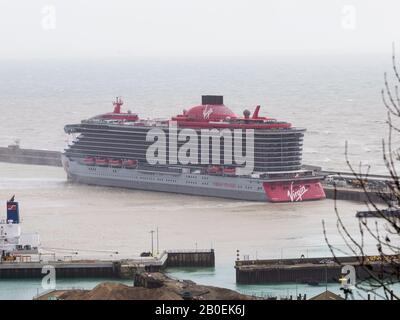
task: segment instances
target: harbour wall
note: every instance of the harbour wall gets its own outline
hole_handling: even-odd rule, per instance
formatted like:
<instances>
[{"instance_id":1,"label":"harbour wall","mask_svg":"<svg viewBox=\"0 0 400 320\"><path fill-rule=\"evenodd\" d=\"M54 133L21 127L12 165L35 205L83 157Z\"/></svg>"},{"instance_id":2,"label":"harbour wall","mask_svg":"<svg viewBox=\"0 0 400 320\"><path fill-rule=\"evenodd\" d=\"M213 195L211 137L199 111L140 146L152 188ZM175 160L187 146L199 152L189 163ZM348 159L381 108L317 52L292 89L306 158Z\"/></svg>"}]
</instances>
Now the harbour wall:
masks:
<instances>
[{"instance_id":1,"label":"harbour wall","mask_svg":"<svg viewBox=\"0 0 400 320\"><path fill-rule=\"evenodd\" d=\"M61 157L61 152L55 151L44 150L26 149L22 149L17 145L11 145L7 147L0 147L0 162L15 163L21 164L40 165L55 166L60 167L62 166Z\"/></svg>"},{"instance_id":2,"label":"harbour wall","mask_svg":"<svg viewBox=\"0 0 400 320\"><path fill-rule=\"evenodd\" d=\"M14 262L4 261L0 263L0 279L17 278L43 278L50 267L55 269L57 278L114 278L133 279L136 273L145 272L158 272L170 267L215 267L215 254L213 249L208 250L177 250L165 251L156 257L148 257L133 259L110 261L93 260L79 261L59 261L37 262Z\"/></svg>"},{"instance_id":3,"label":"harbour wall","mask_svg":"<svg viewBox=\"0 0 400 320\"><path fill-rule=\"evenodd\" d=\"M336 187L336 193L335 191L335 187L329 186L324 185L323 187L327 198L329 199L344 200L360 202L366 202L371 201L374 203L384 203L388 202L382 198L378 192L370 191L365 192L362 188L346 188ZM390 194L384 194L386 199L390 199Z\"/></svg>"},{"instance_id":4,"label":"harbour wall","mask_svg":"<svg viewBox=\"0 0 400 320\"><path fill-rule=\"evenodd\" d=\"M0 264L0 279L18 278L43 278L51 267L55 268L57 278L103 278L116 277L118 269L118 264L113 262L103 262L99 261L85 262L58 262L49 262L45 263L37 262L9 262Z\"/></svg>"},{"instance_id":5,"label":"harbour wall","mask_svg":"<svg viewBox=\"0 0 400 320\"><path fill-rule=\"evenodd\" d=\"M385 278L394 273L390 263L379 262L379 257L365 257L365 261L370 261L363 264L360 263L360 257L347 257L339 258L333 262L333 258L320 257L322 258L305 259L258 260L236 261L235 265L236 273L236 282L239 284L267 284L290 283L305 283L310 284L333 283L338 283L342 275L342 269L344 265L349 265L355 268L357 281L370 278L371 274L380 275L381 278Z\"/></svg>"},{"instance_id":6,"label":"harbour wall","mask_svg":"<svg viewBox=\"0 0 400 320\"><path fill-rule=\"evenodd\" d=\"M209 251L204 250L186 251L180 251L168 252L167 250L168 256L167 263L167 267L215 267L215 257L214 250L212 249Z\"/></svg>"}]
</instances>

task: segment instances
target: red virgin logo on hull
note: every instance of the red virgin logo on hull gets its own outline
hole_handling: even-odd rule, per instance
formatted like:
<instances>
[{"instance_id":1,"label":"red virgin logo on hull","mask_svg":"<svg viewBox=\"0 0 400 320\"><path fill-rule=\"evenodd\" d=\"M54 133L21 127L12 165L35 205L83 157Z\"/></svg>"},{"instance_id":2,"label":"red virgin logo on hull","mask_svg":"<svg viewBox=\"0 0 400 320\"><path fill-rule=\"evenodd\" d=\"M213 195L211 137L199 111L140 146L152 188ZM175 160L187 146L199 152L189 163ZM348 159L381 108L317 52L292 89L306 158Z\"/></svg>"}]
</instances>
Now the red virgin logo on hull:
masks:
<instances>
[{"instance_id":1,"label":"red virgin logo on hull","mask_svg":"<svg viewBox=\"0 0 400 320\"><path fill-rule=\"evenodd\" d=\"M295 191L293 187L293 182L291 182L290 188L287 193L288 196L291 202L300 201L304 200L303 199L303 195L310 189L307 189L304 185L300 185Z\"/></svg>"}]
</instances>

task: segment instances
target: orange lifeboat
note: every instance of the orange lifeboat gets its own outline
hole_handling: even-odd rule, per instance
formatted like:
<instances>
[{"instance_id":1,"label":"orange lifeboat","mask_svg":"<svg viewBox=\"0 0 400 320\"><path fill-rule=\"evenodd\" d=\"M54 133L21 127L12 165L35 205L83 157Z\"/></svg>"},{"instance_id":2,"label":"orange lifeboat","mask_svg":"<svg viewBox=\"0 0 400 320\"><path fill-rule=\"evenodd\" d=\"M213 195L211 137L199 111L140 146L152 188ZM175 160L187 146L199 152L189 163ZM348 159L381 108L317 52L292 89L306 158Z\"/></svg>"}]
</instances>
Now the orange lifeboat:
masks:
<instances>
[{"instance_id":1,"label":"orange lifeboat","mask_svg":"<svg viewBox=\"0 0 400 320\"><path fill-rule=\"evenodd\" d=\"M88 156L86 157L85 157L83 161L85 165L89 165L90 166L95 165L95 158L93 157Z\"/></svg>"},{"instance_id":2,"label":"orange lifeboat","mask_svg":"<svg viewBox=\"0 0 400 320\"><path fill-rule=\"evenodd\" d=\"M108 160L104 158L97 158L95 162L97 164L95 165L102 166L108 166Z\"/></svg>"},{"instance_id":3,"label":"orange lifeboat","mask_svg":"<svg viewBox=\"0 0 400 320\"><path fill-rule=\"evenodd\" d=\"M113 159L109 161L110 166L114 168L121 168L122 166L122 160L118 159Z\"/></svg>"},{"instance_id":4,"label":"orange lifeboat","mask_svg":"<svg viewBox=\"0 0 400 320\"><path fill-rule=\"evenodd\" d=\"M221 174L222 172L222 170L220 166L211 166L207 169L207 173L210 174Z\"/></svg>"},{"instance_id":5,"label":"orange lifeboat","mask_svg":"<svg viewBox=\"0 0 400 320\"><path fill-rule=\"evenodd\" d=\"M138 163L138 161L136 160L130 159L126 159L125 161L124 159L122 163L123 167L124 167L128 169L133 169L137 167Z\"/></svg>"},{"instance_id":6,"label":"orange lifeboat","mask_svg":"<svg viewBox=\"0 0 400 320\"><path fill-rule=\"evenodd\" d=\"M236 169L234 168L224 168L223 171L224 174L227 175L236 175Z\"/></svg>"}]
</instances>

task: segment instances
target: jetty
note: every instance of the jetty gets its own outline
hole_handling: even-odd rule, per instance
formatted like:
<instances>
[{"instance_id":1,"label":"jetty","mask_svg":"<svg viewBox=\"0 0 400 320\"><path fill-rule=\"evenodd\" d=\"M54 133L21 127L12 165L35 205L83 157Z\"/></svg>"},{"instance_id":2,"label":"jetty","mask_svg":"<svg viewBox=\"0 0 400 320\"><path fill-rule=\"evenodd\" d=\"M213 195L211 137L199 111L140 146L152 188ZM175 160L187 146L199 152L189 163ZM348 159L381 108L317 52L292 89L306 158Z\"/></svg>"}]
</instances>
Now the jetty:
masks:
<instances>
[{"instance_id":1,"label":"jetty","mask_svg":"<svg viewBox=\"0 0 400 320\"><path fill-rule=\"evenodd\" d=\"M346 200L360 202L365 202L372 201L375 203L387 203L390 198L391 200L391 191L389 187L393 182L393 180L389 175L366 174L359 174L358 178L355 177L353 173L349 172L333 171L325 171L321 170L321 175L325 176L323 183L323 187L327 198L329 199Z\"/></svg>"},{"instance_id":2,"label":"jetty","mask_svg":"<svg viewBox=\"0 0 400 320\"><path fill-rule=\"evenodd\" d=\"M338 283L342 275L342 269L344 265L352 266L355 268L357 280L365 280L371 277L369 271L382 277L387 277L393 273L393 266L390 261L382 261L381 256L370 256L364 257L364 262L361 264L361 257L352 256L354 257L339 257L335 259L327 257L313 258L287 259L251 260L239 260L235 261L236 277L237 284L268 284L291 283L316 284L329 283ZM393 256L394 259L399 263L400 257ZM368 265L368 271L365 269Z\"/></svg>"},{"instance_id":3,"label":"jetty","mask_svg":"<svg viewBox=\"0 0 400 320\"><path fill-rule=\"evenodd\" d=\"M327 198L330 199L343 200L359 202L365 202L372 201L375 203L386 203L386 202L381 195L382 193L385 199L390 199L390 192L384 193L379 192L381 191L369 190L365 191L361 188L351 187L336 187L329 185L323 185L324 190Z\"/></svg>"},{"instance_id":4,"label":"jetty","mask_svg":"<svg viewBox=\"0 0 400 320\"><path fill-rule=\"evenodd\" d=\"M61 152L56 151L44 150L30 149L26 149L20 148L19 144L14 144L7 147L0 147L0 162L3 162L20 164L41 165L62 167Z\"/></svg>"},{"instance_id":5,"label":"jetty","mask_svg":"<svg viewBox=\"0 0 400 320\"><path fill-rule=\"evenodd\" d=\"M65 261L61 260L49 261L24 261L21 259L14 261L0 261L0 279L21 278L42 278L48 273L50 269L54 268L57 278L109 278L132 279L139 272L159 272L169 267L215 267L215 254L214 249L199 249L195 250L170 250L161 252L159 255L152 257L140 257L131 259L115 260L75 260Z\"/></svg>"}]
</instances>

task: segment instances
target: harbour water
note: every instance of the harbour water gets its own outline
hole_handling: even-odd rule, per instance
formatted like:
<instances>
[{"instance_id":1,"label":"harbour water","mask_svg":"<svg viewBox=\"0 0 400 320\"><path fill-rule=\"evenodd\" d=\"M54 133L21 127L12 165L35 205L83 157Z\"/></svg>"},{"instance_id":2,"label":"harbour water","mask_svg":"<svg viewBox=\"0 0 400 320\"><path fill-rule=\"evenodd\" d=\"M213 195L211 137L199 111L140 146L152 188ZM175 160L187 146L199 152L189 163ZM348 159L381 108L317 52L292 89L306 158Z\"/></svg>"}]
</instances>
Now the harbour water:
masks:
<instances>
[{"instance_id":1,"label":"harbour water","mask_svg":"<svg viewBox=\"0 0 400 320\"><path fill-rule=\"evenodd\" d=\"M6 199L15 193L20 203L23 216L24 229L40 232L43 246L49 248L70 248L69 252L74 252L78 249L88 255L109 254L118 251L120 256L132 255L150 249L150 231L159 228L160 247L168 249L193 248L214 248L217 252L217 263L233 263L238 248L243 254L262 257L280 257L284 248L283 256L290 254L289 248L298 253L300 249L310 247L310 252L321 255L325 250L322 225L323 218L328 226L333 242L339 241L339 236L335 234L336 217L334 213L332 200L297 203L284 203L280 204L240 201L207 197L199 197L174 194L81 185L68 183L62 168L11 164L0 163L0 168L2 175L0 186L0 199ZM343 213L343 217L351 229L359 227L353 213L357 210L366 207L356 203L339 201L339 208Z\"/></svg>"},{"instance_id":2,"label":"harbour water","mask_svg":"<svg viewBox=\"0 0 400 320\"><path fill-rule=\"evenodd\" d=\"M207 284L218 285L246 292L271 293L284 295L289 291L293 296L297 287L299 293L320 292L321 288L293 284L286 286L236 286L234 264L237 249L242 257L247 254L251 258L263 258L298 257L303 254L310 257L330 255L323 234L322 219L326 224L329 240L338 246L343 243L336 229L336 218L332 199L328 200L290 204L278 204L238 201L141 191L80 185L67 183L63 168L0 163L0 199L5 200L15 193L20 202L24 230L40 232L43 249L57 252L58 257L117 259L134 256L151 248L150 230L159 229L160 249L179 249L214 248L216 252L216 270L189 269L169 271L172 276L187 278ZM359 227L354 216L355 211L365 207L358 203L339 201L338 206L346 225L356 234ZM17 295L19 290L9 291L4 288L20 288L25 285L36 293L41 282L35 281L0 281L0 298L6 298L10 291ZM64 280L63 287L93 287L95 282L80 282L76 280ZM373 240L368 244L374 254ZM26 298L26 294L22 289L20 298ZM340 290L338 285L332 287Z\"/></svg>"},{"instance_id":3,"label":"harbour water","mask_svg":"<svg viewBox=\"0 0 400 320\"><path fill-rule=\"evenodd\" d=\"M386 56L359 56L345 57L319 56L303 58L275 57L254 59L168 60L163 59L122 61L0 61L0 109L3 121L0 127L0 145L5 146L19 139L22 147L62 150L65 144L64 125L101 113L110 111L112 98L117 95L123 96L126 102L125 107L144 117L170 117L199 102L201 94L223 94L227 105L240 115L245 108L251 109L257 104L263 104L262 114L290 121L297 126L307 128L304 150L304 162L330 169L346 170L344 155L345 140L349 141L349 154L353 162L371 165L374 173L386 173L381 158L381 139L387 135L385 123L386 112L380 100L383 72L390 70L390 55ZM325 220L329 240L338 245L343 244L336 228L336 219L333 200L291 204L260 203L70 184L61 168L8 164L0 163L0 202L15 194L20 202L25 231L38 231L41 235L43 247L49 250L57 250L60 256L108 258L126 257L150 250L150 230L159 229L160 249L203 248L216 248L216 270L170 270L171 275L190 279L203 283L251 292L269 292L280 295L323 291L318 287L301 287L294 285L237 287L235 283L234 262L237 250L251 258L272 258L306 256L321 256L329 254L323 235L322 220ZM40 282L30 280L6 281L0 280L0 298L29 298L37 292ZM338 200L338 207L349 230L358 235L358 224L354 216L356 210L365 209L365 205ZM65 287L93 287L97 281L66 280L59 285ZM366 242L374 254L374 241ZM338 292L340 286L331 284L331 290Z\"/></svg>"},{"instance_id":4,"label":"harbour water","mask_svg":"<svg viewBox=\"0 0 400 320\"><path fill-rule=\"evenodd\" d=\"M12 280L0 280L0 300L30 300L35 297L52 289L44 289L40 279L19 279L18 281ZM108 281L115 282L115 279L79 279L72 279L74 280L66 279L60 279L56 281L56 289L62 290L65 289L92 289L98 284L104 281ZM132 285L132 281L118 280L119 283L123 283L128 285Z\"/></svg>"}]
</instances>

